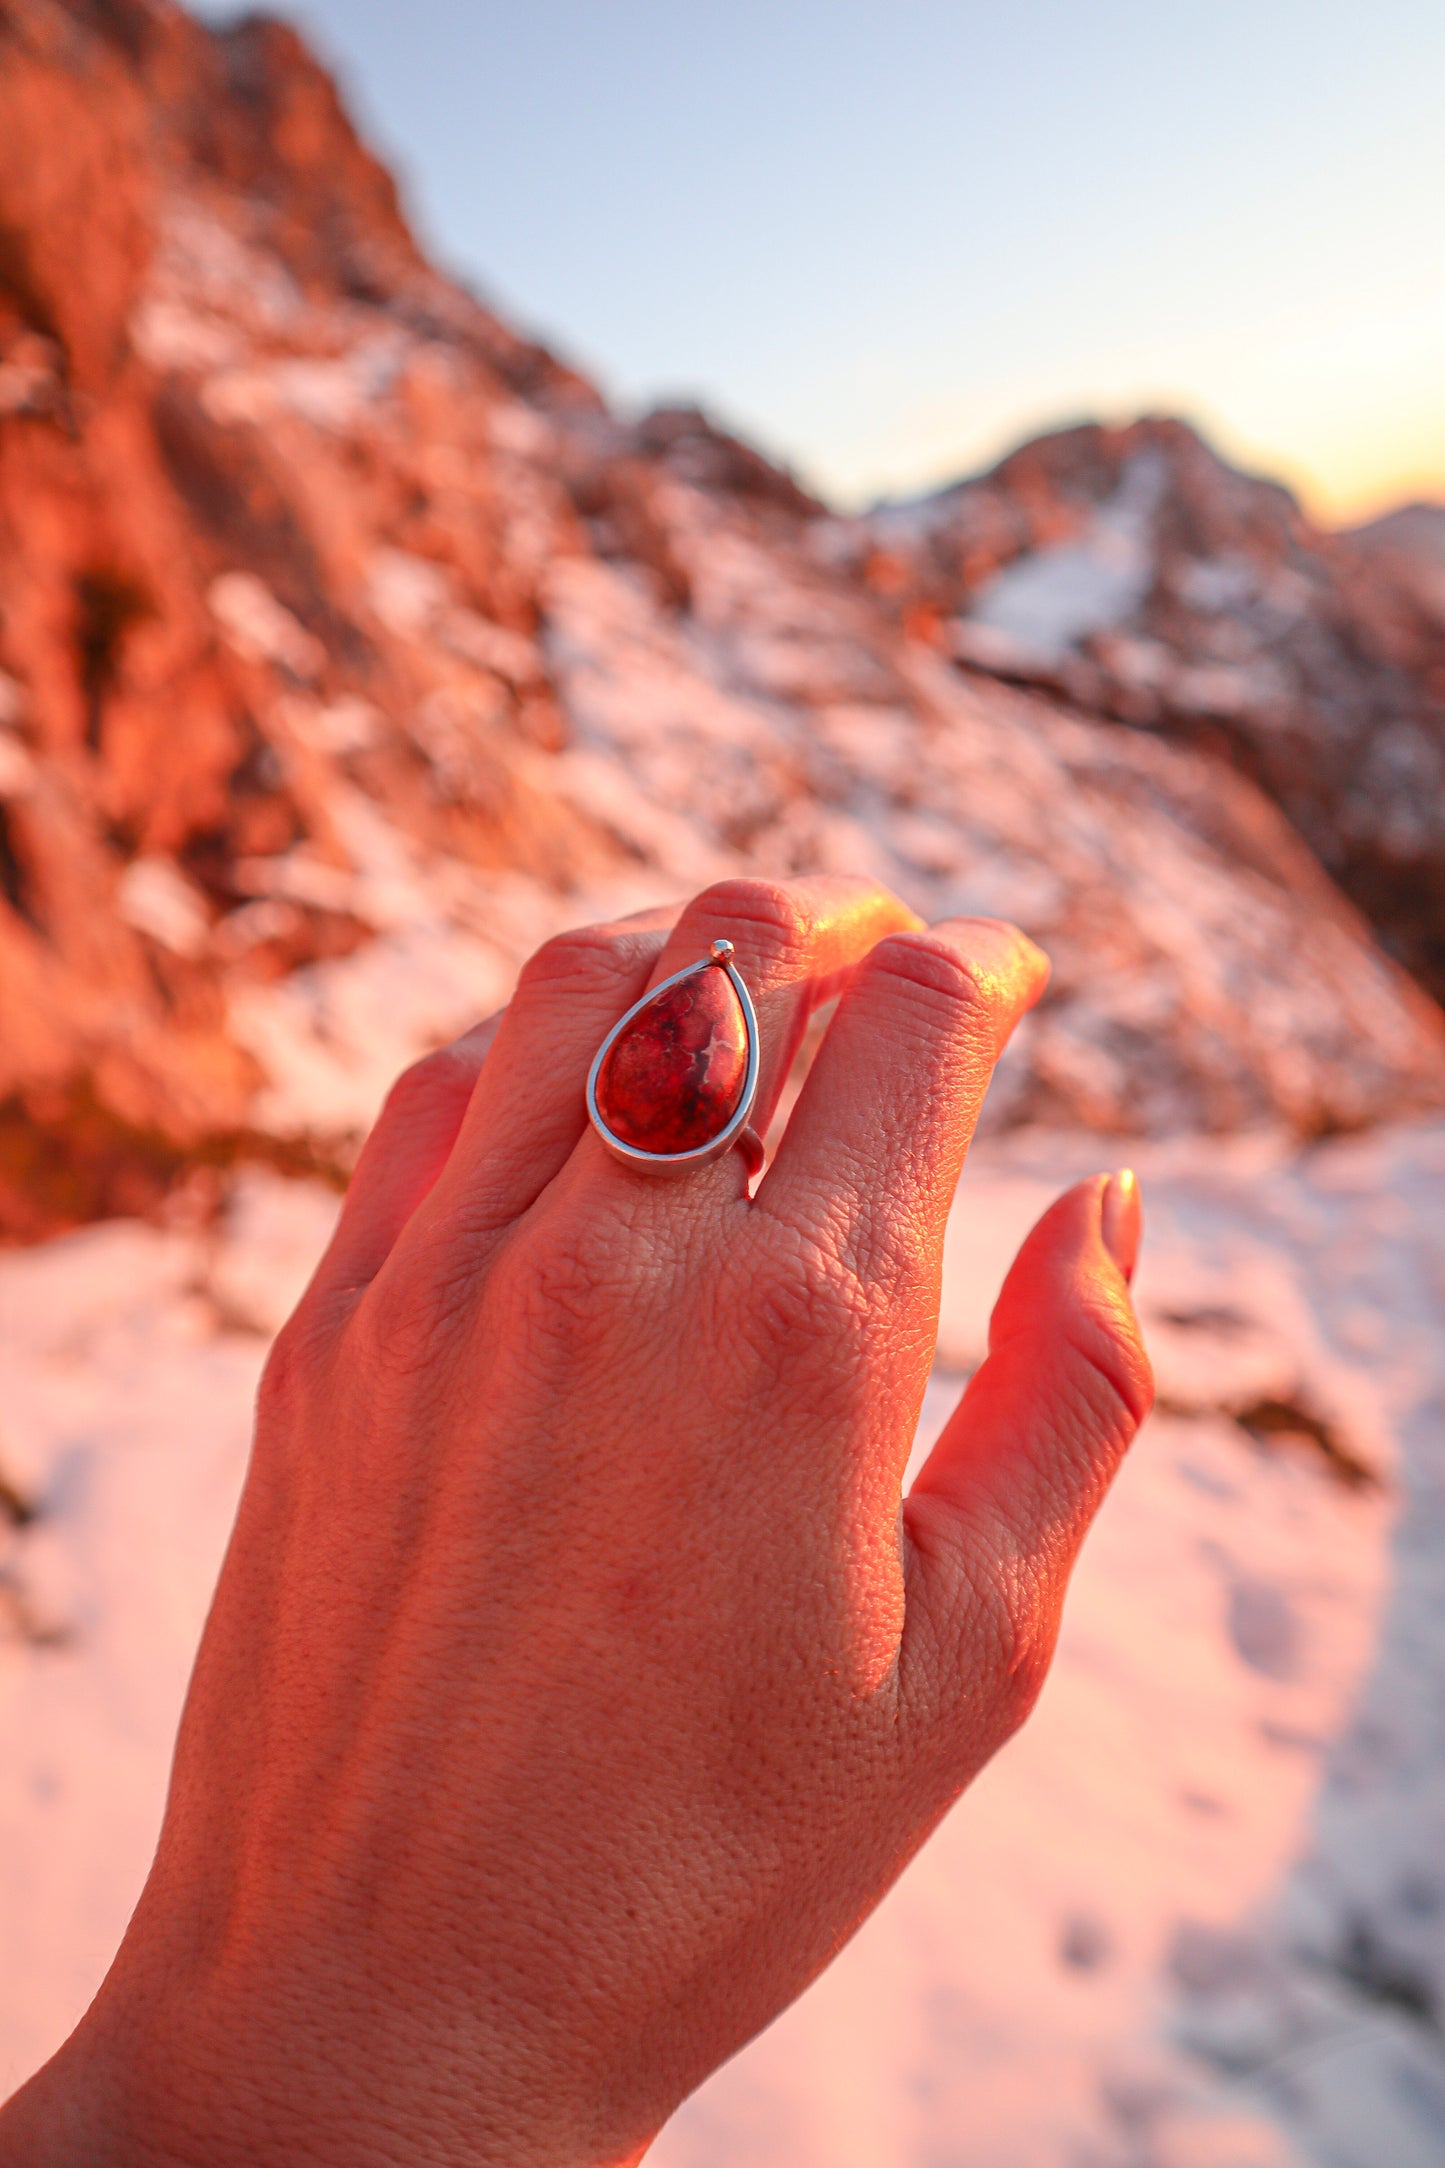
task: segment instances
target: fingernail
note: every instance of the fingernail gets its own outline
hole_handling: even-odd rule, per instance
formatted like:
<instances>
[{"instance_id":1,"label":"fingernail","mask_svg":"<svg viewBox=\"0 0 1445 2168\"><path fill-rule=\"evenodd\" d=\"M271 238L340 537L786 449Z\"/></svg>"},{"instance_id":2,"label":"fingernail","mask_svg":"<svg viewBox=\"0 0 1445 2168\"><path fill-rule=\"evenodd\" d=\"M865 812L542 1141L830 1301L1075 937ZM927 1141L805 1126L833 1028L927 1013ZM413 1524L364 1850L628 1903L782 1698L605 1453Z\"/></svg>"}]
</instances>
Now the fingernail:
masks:
<instances>
[{"instance_id":1,"label":"fingernail","mask_svg":"<svg viewBox=\"0 0 1445 2168\"><path fill-rule=\"evenodd\" d=\"M1115 1171L1103 1190L1101 1210L1101 1233L1103 1242L1127 1283L1132 1281L1142 1234L1142 1211L1138 1178L1132 1169Z\"/></svg>"}]
</instances>

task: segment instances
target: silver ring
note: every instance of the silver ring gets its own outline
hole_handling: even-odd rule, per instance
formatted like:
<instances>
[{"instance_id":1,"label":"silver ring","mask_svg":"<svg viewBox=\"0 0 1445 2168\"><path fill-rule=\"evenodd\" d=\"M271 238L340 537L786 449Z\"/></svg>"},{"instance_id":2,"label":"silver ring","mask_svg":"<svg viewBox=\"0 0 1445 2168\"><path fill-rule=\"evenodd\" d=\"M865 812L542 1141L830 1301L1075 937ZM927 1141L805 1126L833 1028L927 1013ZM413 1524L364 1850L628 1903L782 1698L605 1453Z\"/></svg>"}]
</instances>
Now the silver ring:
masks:
<instances>
[{"instance_id":1,"label":"silver ring","mask_svg":"<svg viewBox=\"0 0 1445 2168\"><path fill-rule=\"evenodd\" d=\"M714 940L709 956L673 974L634 1003L613 1026L594 1057L587 1080L586 1103L590 1121L607 1150L622 1163L653 1173L684 1173L715 1159L741 1142L752 1173L761 1163L762 1144L748 1127L759 1080L759 1038L756 1014L747 985L733 963L734 948L730 940ZM604 1110L611 1105L614 1122L622 1119L621 1107L613 1105L608 1088L609 1059L618 1045L634 1036L633 1029L649 1010L658 1009L664 1054L670 1055L674 1075L658 1090L658 1116L666 1114L668 1094L686 1129L689 1117L688 1097L704 1095L709 1085L708 1069L721 1054L720 1068L727 1069L728 1046L716 1042L716 1028L705 1043L691 1048L666 1041L667 1027L673 1017L685 1020L691 1008L676 1001L676 991L716 970L724 973L737 1000L745 1049L741 1081L734 1101L730 1084L725 1081L721 1103L732 1102L719 1129L682 1150L656 1150L634 1141L641 1125L629 1121L634 1137L618 1133ZM691 1077L685 1072L689 1055L693 1064Z\"/></svg>"}]
</instances>

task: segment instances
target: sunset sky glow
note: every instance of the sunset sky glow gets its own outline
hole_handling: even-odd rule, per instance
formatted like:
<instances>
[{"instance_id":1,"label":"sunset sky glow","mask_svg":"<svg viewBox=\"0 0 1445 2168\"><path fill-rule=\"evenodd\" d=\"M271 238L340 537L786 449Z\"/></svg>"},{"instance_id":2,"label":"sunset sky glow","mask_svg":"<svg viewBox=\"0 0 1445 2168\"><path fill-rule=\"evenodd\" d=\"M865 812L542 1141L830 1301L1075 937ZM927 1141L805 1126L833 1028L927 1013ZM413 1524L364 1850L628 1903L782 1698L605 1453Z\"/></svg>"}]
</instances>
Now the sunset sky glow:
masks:
<instances>
[{"instance_id":1,"label":"sunset sky glow","mask_svg":"<svg viewBox=\"0 0 1445 2168\"><path fill-rule=\"evenodd\" d=\"M925 487L986 463L1027 433L1090 414L1180 411L1240 461L1287 478L1322 517L1354 519L1407 496L1445 497L1445 11L1436 0L1382 0L1366 14L1343 0L1226 0L1162 8L1142 0L1027 0L1015 7L931 0L737 0L725 9L676 8L663 0L532 0L524 10L489 0L308 0L290 12L340 67L374 137L402 172L422 233L443 258L631 404L693 397L843 501Z\"/></svg>"}]
</instances>

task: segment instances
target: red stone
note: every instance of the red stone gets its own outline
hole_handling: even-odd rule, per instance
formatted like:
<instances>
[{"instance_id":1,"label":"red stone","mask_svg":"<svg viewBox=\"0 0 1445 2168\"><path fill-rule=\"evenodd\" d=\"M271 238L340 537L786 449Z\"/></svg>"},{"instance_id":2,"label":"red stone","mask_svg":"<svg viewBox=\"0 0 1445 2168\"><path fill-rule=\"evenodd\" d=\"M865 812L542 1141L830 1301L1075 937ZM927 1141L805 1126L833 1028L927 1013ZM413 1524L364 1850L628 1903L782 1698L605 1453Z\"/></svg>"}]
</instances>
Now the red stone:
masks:
<instances>
[{"instance_id":1,"label":"red stone","mask_svg":"<svg viewBox=\"0 0 1445 2168\"><path fill-rule=\"evenodd\" d=\"M725 968L710 966L653 997L616 1038L603 1064L595 1087L598 1110L613 1135L636 1148L661 1154L681 1153L706 1145L726 1126L741 1100L747 1069L747 1029L741 1003Z\"/></svg>"}]
</instances>

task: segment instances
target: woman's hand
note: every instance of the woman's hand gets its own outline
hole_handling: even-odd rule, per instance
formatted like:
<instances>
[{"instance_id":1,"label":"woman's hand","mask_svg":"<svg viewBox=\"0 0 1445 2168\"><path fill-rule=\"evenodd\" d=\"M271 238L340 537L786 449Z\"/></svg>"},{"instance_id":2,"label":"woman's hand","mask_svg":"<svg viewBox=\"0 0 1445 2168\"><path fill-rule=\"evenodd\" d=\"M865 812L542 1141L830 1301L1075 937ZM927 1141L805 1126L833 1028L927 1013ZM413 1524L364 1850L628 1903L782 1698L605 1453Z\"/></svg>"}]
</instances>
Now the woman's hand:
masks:
<instances>
[{"instance_id":1,"label":"woman's hand","mask_svg":"<svg viewBox=\"0 0 1445 2168\"><path fill-rule=\"evenodd\" d=\"M1040 953L1006 925L967 919L926 929L870 883L732 881L703 894L671 928L658 916L560 937L533 958L504 1017L418 1065L397 1086L365 1151L334 1242L267 1366L247 1487L188 1696L159 1856L114 1970L77 2035L0 2120L4 2162L247 2164L614 2164L635 2161L681 2098L803 1988L873 1907L942 1813L1029 1710L1048 1664L1073 1554L1151 1395L1125 1286L1139 1230L1133 1185L1096 1178L1065 1195L1026 1242L995 1310L990 1352L900 1513L900 1485L934 1348L944 1223L995 1056L1047 976ZM812 1007L843 995L775 1158L751 1199L739 1153L672 1181L616 1165L585 1124L582 1084L599 1040L649 982L704 956L716 935L731 939L761 1019L760 1128L775 1104Z\"/></svg>"}]
</instances>

